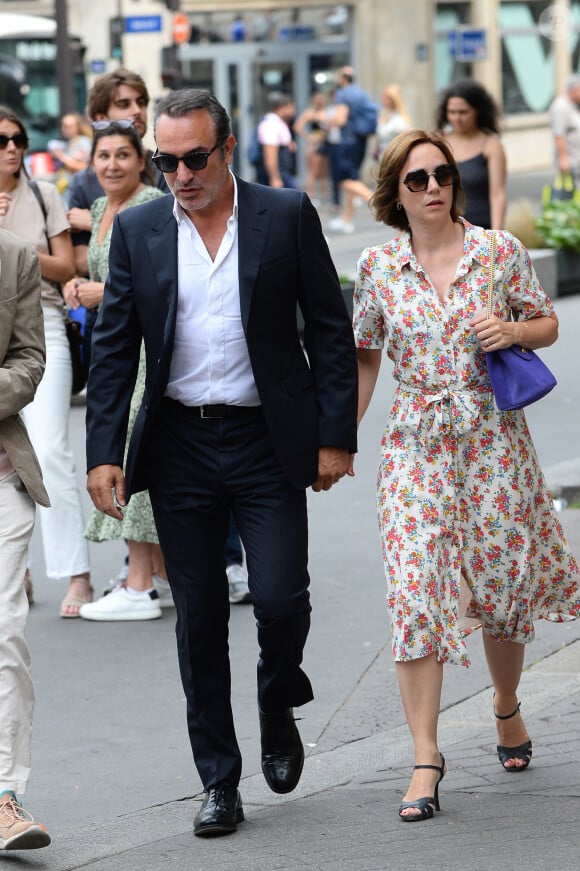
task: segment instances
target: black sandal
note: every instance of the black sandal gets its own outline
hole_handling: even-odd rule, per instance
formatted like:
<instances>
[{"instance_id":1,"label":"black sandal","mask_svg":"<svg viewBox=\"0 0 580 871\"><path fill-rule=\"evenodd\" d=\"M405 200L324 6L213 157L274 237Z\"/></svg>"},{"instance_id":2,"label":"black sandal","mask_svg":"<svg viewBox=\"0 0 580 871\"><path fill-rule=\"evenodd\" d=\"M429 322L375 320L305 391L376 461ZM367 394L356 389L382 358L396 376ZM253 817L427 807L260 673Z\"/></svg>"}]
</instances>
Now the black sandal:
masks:
<instances>
[{"instance_id":1,"label":"black sandal","mask_svg":"<svg viewBox=\"0 0 580 871\"><path fill-rule=\"evenodd\" d=\"M411 801L401 803L399 809L399 816L402 821L407 822L421 821L433 818L434 814L434 810L440 811L440 807L438 791L440 783L446 773L444 756L440 754L441 765L415 765L413 770L420 769L430 769L438 771L440 775L439 779L436 783L433 797L424 797ZM410 808L420 811L419 815L402 815L400 811Z\"/></svg>"},{"instance_id":2,"label":"black sandal","mask_svg":"<svg viewBox=\"0 0 580 871\"><path fill-rule=\"evenodd\" d=\"M530 763L532 756L532 742L531 739L515 747L509 747L502 745L497 745L497 751L500 763L504 769L509 772L520 772L526 770ZM514 711L508 715L502 716L494 712L495 717L499 720L506 720L511 718L520 712L521 702L518 703ZM521 766L517 766L507 767L505 763L511 759L519 759L526 763Z\"/></svg>"}]
</instances>

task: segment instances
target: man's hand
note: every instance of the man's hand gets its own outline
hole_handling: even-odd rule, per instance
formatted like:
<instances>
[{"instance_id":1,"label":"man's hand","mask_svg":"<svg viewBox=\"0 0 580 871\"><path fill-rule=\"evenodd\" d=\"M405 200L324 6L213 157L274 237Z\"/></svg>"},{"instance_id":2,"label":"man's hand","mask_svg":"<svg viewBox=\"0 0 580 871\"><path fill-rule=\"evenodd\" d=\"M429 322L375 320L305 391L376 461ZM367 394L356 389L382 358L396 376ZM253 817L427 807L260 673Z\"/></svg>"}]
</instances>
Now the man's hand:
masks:
<instances>
[{"instance_id":1,"label":"man's hand","mask_svg":"<svg viewBox=\"0 0 580 871\"><path fill-rule=\"evenodd\" d=\"M318 492L322 490L328 491L339 480L348 472L350 465L350 457L348 451L345 449L324 446L319 449L318 478L312 485L313 491Z\"/></svg>"},{"instance_id":2,"label":"man's hand","mask_svg":"<svg viewBox=\"0 0 580 871\"><path fill-rule=\"evenodd\" d=\"M81 209L77 207L72 207L67 213L67 217L73 231L76 232L80 231L91 232L91 214L89 209Z\"/></svg>"},{"instance_id":3,"label":"man's hand","mask_svg":"<svg viewBox=\"0 0 580 871\"><path fill-rule=\"evenodd\" d=\"M104 282L82 280L78 283L76 291L79 304L89 309L95 308L102 302L104 294Z\"/></svg>"},{"instance_id":4,"label":"man's hand","mask_svg":"<svg viewBox=\"0 0 580 871\"><path fill-rule=\"evenodd\" d=\"M569 157L566 151L558 155L558 167L561 173L565 174L570 173L571 169L571 165Z\"/></svg>"},{"instance_id":5,"label":"man's hand","mask_svg":"<svg viewBox=\"0 0 580 871\"><path fill-rule=\"evenodd\" d=\"M121 509L126 505L125 494L125 481L122 467L115 465L98 465L89 471L87 482L87 489L96 508L100 511L118 520L124 519Z\"/></svg>"}]
</instances>

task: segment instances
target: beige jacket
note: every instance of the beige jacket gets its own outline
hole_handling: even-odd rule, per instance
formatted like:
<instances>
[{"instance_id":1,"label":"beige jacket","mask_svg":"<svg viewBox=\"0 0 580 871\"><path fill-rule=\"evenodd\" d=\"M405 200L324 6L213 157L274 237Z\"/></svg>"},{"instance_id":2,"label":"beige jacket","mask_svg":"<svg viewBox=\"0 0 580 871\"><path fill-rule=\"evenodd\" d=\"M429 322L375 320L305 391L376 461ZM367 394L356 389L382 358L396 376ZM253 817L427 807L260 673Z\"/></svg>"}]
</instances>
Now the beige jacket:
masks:
<instances>
[{"instance_id":1,"label":"beige jacket","mask_svg":"<svg viewBox=\"0 0 580 871\"><path fill-rule=\"evenodd\" d=\"M33 500L47 507L50 503L42 481L42 472L19 412L32 401L44 371L45 357L44 326L40 298L41 281L38 257L33 246L5 230L0 230L0 443Z\"/></svg>"}]
</instances>

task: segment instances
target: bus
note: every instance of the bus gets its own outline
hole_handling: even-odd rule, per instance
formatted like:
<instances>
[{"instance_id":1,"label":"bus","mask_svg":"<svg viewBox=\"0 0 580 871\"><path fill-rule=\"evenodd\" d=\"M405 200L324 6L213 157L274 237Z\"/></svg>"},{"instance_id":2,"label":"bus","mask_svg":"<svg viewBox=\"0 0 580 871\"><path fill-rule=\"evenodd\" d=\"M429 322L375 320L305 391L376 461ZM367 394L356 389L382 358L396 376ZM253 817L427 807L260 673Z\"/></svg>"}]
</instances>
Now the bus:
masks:
<instances>
[{"instance_id":1,"label":"bus","mask_svg":"<svg viewBox=\"0 0 580 871\"><path fill-rule=\"evenodd\" d=\"M56 36L57 26L55 20L40 16L0 12L0 104L8 106L20 116L26 125L30 139L29 152L45 152L48 140L61 138L59 95L56 71ZM78 37L69 34L69 44L73 74L73 89L76 110L83 114L86 104L86 81L83 62L85 49Z\"/></svg>"}]
</instances>

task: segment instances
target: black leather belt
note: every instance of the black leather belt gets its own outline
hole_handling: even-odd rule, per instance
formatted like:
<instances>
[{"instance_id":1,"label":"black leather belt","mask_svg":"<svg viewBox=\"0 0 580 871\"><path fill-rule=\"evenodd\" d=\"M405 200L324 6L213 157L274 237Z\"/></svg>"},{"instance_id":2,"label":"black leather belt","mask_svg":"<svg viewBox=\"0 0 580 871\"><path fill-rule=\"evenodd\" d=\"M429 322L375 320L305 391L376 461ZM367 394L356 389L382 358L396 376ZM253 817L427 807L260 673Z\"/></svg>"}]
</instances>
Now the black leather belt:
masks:
<instances>
[{"instance_id":1,"label":"black leather belt","mask_svg":"<svg viewBox=\"0 0 580 871\"><path fill-rule=\"evenodd\" d=\"M261 414L261 406L240 406L224 404L211 404L199 406L187 406L182 403L165 396L164 401L181 407L181 409L195 417L206 419L224 419L253 416Z\"/></svg>"}]
</instances>

